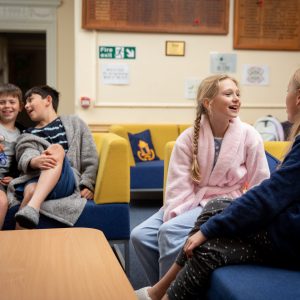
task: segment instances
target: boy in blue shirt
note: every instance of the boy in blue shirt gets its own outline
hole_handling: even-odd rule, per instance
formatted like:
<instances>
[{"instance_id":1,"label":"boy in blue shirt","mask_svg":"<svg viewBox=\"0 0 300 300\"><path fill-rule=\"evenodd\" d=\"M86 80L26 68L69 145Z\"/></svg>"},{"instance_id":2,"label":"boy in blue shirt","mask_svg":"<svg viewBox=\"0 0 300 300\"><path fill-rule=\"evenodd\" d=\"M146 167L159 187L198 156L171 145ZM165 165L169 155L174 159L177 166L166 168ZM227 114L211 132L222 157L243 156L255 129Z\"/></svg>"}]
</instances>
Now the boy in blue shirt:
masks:
<instances>
[{"instance_id":1,"label":"boy in blue shirt","mask_svg":"<svg viewBox=\"0 0 300 300\"><path fill-rule=\"evenodd\" d=\"M34 228L38 225L40 213L70 226L74 225L84 208L87 199L92 199L98 167L98 157L93 138L86 124L76 116L58 116L57 111L59 99L59 93L54 89L48 86L32 87L25 95L26 102L25 108L32 121L36 122L36 126L28 129L18 139L16 147L16 156L22 176L14 180L9 191L11 205L18 204L17 197L22 200L19 211L15 214L16 221L21 227Z\"/></svg>"}]
</instances>

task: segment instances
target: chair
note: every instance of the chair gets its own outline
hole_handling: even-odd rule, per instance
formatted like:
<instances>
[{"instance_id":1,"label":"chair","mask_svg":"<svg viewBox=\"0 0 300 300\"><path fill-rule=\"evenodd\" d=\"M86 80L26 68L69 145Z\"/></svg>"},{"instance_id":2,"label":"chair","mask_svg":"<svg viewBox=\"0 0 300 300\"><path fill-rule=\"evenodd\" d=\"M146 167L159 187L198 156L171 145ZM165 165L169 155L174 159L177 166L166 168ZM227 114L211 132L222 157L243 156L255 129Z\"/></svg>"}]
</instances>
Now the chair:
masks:
<instances>
[{"instance_id":1,"label":"chair","mask_svg":"<svg viewBox=\"0 0 300 300\"><path fill-rule=\"evenodd\" d=\"M212 300L220 299L225 300L233 299L240 300L250 300L254 299L258 300L271 299L300 299L300 290L297 286L300 279L300 271L282 269L265 266L251 265L242 265L234 265L226 266L216 269L212 274L207 295L207 299ZM290 145L290 142L264 142L270 172L274 171ZM165 163L164 184L166 183L169 162L175 140L166 144L164 162Z\"/></svg>"},{"instance_id":2,"label":"chair","mask_svg":"<svg viewBox=\"0 0 300 300\"><path fill-rule=\"evenodd\" d=\"M73 227L82 227L95 228L101 230L105 235L107 239L114 249L127 274L129 274L129 247L130 227L129 208L130 194L128 149L126 140L112 133L93 133L93 135L99 157L99 165L94 195L94 201L88 201L81 215ZM38 229L68 227L67 225L42 215L41 214ZM19 207L15 206L9 210L4 223L3 229L15 229L15 224L14 215ZM121 254L118 244L124 245L124 249L125 259Z\"/></svg>"}]
</instances>

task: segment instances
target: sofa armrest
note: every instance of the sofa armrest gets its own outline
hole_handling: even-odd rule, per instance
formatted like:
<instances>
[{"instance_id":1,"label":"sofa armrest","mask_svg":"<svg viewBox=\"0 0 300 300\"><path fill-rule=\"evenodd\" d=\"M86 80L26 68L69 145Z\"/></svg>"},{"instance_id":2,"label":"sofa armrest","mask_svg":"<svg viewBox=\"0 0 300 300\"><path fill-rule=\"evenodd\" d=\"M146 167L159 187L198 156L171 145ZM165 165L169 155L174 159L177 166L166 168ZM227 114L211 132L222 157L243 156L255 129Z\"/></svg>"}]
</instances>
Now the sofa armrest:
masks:
<instances>
[{"instance_id":1,"label":"sofa armrest","mask_svg":"<svg viewBox=\"0 0 300 300\"><path fill-rule=\"evenodd\" d=\"M265 150L276 158L282 161L285 156L287 151L288 151L291 144L289 141L265 141L264 144L264 148Z\"/></svg>"},{"instance_id":2,"label":"sofa armrest","mask_svg":"<svg viewBox=\"0 0 300 300\"><path fill-rule=\"evenodd\" d=\"M163 196L165 201L165 194L166 184L168 172L169 163L173 148L174 148L175 142L176 141L170 141L165 145L164 158L164 186L163 191L164 189L164 194Z\"/></svg>"},{"instance_id":3,"label":"sofa armrest","mask_svg":"<svg viewBox=\"0 0 300 300\"><path fill-rule=\"evenodd\" d=\"M135 162L134 157L132 152L131 147L129 140L128 133L127 129L124 126L120 125L111 125L109 129L109 132L113 133L125 139L127 143L127 145L129 149L128 158L129 162L129 166L135 166Z\"/></svg>"},{"instance_id":4,"label":"sofa armrest","mask_svg":"<svg viewBox=\"0 0 300 300\"><path fill-rule=\"evenodd\" d=\"M93 135L99 156L99 164L94 195L94 200L96 204L113 203L129 203L130 199L130 183L129 150L127 141L123 138L113 133L93 133Z\"/></svg>"}]
</instances>

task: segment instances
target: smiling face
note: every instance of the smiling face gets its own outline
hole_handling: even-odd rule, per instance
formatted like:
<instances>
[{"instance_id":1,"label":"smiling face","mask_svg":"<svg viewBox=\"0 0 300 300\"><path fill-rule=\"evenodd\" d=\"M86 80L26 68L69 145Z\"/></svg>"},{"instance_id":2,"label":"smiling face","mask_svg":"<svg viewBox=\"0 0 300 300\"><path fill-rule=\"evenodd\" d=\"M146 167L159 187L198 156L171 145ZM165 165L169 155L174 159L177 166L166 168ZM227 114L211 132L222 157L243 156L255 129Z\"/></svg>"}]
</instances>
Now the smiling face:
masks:
<instances>
[{"instance_id":1,"label":"smiling face","mask_svg":"<svg viewBox=\"0 0 300 300\"><path fill-rule=\"evenodd\" d=\"M4 95L0 96L0 119L2 123L6 124L10 123L14 123L18 115L18 114L21 110L21 106L18 97L14 96L7 95Z\"/></svg>"},{"instance_id":2,"label":"smiling face","mask_svg":"<svg viewBox=\"0 0 300 300\"><path fill-rule=\"evenodd\" d=\"M228 78L219 82L219 88L218 92L214 98L210 100L205 98L204 104L207 109L209 117L211 121L215 120L219 120L229 121L233 118L235 118L238 116L241 104L240 97L240 92L235 82Z\"/></svg>"},{"instance_id":3,"label":"smiling face","mask_svg":"<svg viewBox=\"0 0 300 300\"><path fill-rule=\"evenodd\" d=\"M41 95L32 93L26 100L25 108L27 113L32 121L37 122L41 122L39 121L43 120L45 112L45 108L48 104L47 97L43 99Z\"/></svg>"}]
</instances>

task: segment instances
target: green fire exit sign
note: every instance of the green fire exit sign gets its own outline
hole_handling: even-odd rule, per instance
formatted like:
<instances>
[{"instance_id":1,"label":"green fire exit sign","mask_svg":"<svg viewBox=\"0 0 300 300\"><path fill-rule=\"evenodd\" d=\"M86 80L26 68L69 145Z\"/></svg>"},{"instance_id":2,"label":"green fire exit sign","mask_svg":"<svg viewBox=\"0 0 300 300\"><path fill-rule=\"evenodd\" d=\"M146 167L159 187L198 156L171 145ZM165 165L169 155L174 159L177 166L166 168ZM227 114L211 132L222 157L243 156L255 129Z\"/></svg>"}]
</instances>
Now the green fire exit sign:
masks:
<instances>
[{"instance_id":1,"label":"green fire exit sign","mask_svg":"<svg viewBox=\"0 0 300 300\"><path fill-rule=\"evenodd\" d=\"M131 47L113 46L100 46L99 49L99 58L106 59L135 59L136 57L136 47Z\"/></svg>"}]
</instances>

